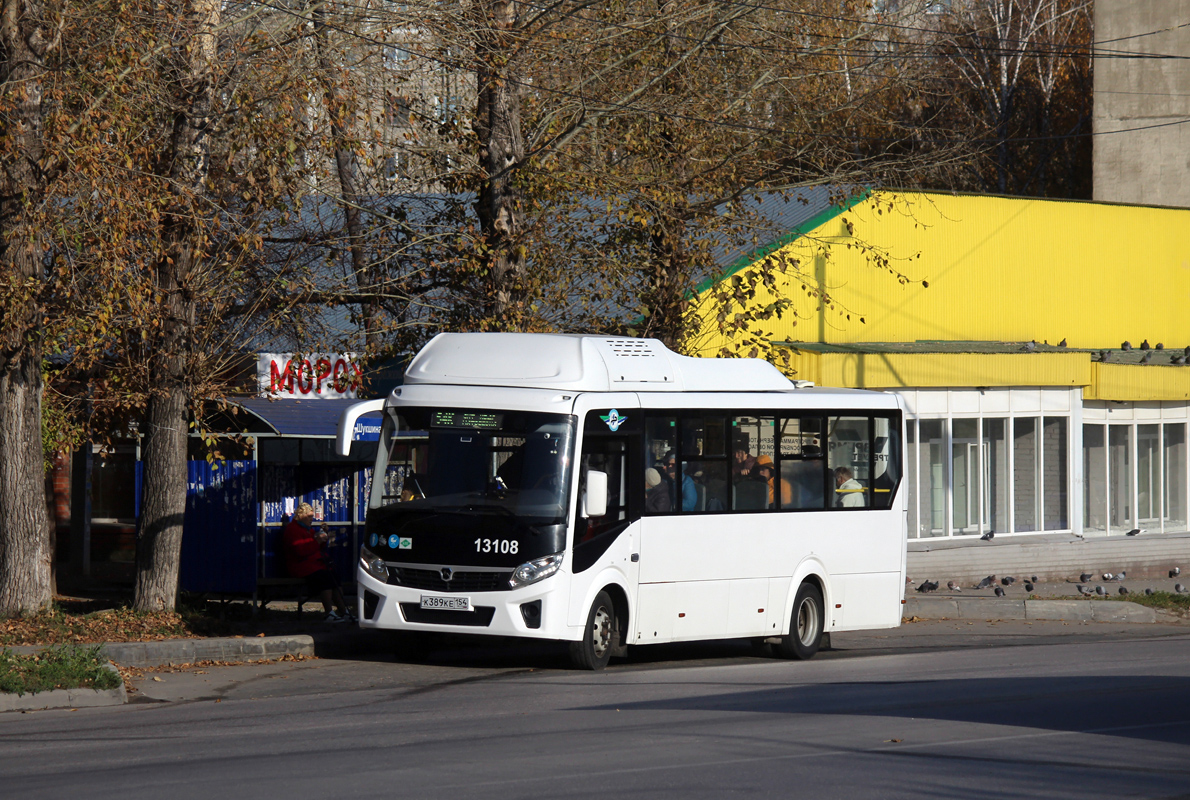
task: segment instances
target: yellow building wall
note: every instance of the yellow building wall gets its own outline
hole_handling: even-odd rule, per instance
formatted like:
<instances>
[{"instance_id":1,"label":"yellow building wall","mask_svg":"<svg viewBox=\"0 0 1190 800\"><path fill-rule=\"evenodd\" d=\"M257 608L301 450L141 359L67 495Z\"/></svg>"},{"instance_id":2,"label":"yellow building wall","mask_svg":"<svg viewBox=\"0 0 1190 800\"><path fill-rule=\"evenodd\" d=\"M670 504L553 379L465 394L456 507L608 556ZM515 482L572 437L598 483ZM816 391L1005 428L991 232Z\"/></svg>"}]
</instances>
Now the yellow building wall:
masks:
<instances>
[{"instance_id":1,"label":"yellow building wall","mask_svg":"<svg viewBox=\"0 0 1190 800\"><path fill-rule=\"evenodd\" d=\"M791 299L795 313L763 325L775 341L837 343L943 341L1035 341L1055 344L1065 338L1071 348L1118 349L1122 341L1160 343L1176 349L1190 344L1190 210L980 196L880 192L839 214L777 251L781 256L797 262L797 271L778 277L778 295ZM706 326L696 346L701 354L714 355L724 343L713 323ZM823 286L833 302L825 307L802 288ZM775 298L761 292L754 303L767 304Z\"/></svg>"}]
</instances>

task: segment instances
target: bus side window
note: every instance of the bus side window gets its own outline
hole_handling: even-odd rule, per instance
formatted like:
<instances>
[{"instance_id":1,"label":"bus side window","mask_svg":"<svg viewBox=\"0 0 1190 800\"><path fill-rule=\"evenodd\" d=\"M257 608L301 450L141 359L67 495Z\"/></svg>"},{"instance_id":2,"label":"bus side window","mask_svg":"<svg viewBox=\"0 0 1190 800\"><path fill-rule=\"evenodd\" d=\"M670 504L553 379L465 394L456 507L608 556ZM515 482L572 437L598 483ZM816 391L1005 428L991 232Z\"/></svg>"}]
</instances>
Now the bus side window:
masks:
<instances>
[{"instance_id":1,"label":"bus side window","mask_svg":"<svg viewBox=\"0 0 1190 800\"><path fill-rule=\"evenodd\" d=\"M866 416L838 416L828 418L828 467L833 475L834 498L831 505L836 508L862 508L870 505L870 489L871 485L870 464L871 441L869 432L871 419Z\"/></svg>"},{"instance_id":2,"label":"bus side window","mask_svg":"<svg viewBox=\"0 0 1190 800\"><path fill-rule=\"evenodd\" d=\"M645 436L644 463L643 468L646 475L646 486L642 487L646 494L644 509L646 514L654 513L672 513L677 509L676 482L678 475L677 450L677 421L674 415L660 415L645 417ZM648 485L648 469L655 469L661 483L653 487Z\"/></svg>"},{"instance_id":3,"label":"bus side window","mask_svg":"<svg viewBox=\"0 0 1190 800\"><path fill-rule=\"evenodd\" d=\"M901 427L899 418L875 417L874 424L872 454L874 475L872 483L872 506L876 508L890 508L895 497L900 480L901 450Z\"/></svg>"},{"instance_id":4,"label":"bus side window","mask_svg":"<svg viewBox=\"0 0 1190 800\"><path fill-rule=\"evenodd\" d=\"M726 511L728 499L728 455L725 436L726 418L722 416L701 416L684 416L681 422L681 510L686 513L712 513Z\"/></svg>"},{"instance_id":5,"label":"bus side window","mask_svg":"<svg viewBox=\"0 0 1190 800\"><path fill-rule=\"evenodd\" d=\"M823 438L823 420L819 417L789 417L780 420L779 429L780 478L782 483L781 506L782 510L820 510L827 507L826 498L827 475L822 446Z\"/></svg>"}]
</instances>

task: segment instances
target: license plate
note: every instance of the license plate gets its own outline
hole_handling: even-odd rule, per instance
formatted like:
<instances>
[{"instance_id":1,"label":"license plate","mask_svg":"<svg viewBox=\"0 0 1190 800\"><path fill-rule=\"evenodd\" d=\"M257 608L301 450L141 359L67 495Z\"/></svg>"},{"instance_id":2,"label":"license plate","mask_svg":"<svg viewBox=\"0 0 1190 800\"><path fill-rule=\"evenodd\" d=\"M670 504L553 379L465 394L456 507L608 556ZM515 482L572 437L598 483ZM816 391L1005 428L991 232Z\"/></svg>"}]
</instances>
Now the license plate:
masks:
<instances>
[{"instance_id":1,"label":"license plate","mask_svg":"<svg viewBox=\"0 0 1190 800\"><path fill-rule=\"evenodd\" d=\"M428 596L422 595L420 601L420 608L425 609L440 610L473 611L471 604L470 597L464 596Z\"/></svg>"}]
</instances>

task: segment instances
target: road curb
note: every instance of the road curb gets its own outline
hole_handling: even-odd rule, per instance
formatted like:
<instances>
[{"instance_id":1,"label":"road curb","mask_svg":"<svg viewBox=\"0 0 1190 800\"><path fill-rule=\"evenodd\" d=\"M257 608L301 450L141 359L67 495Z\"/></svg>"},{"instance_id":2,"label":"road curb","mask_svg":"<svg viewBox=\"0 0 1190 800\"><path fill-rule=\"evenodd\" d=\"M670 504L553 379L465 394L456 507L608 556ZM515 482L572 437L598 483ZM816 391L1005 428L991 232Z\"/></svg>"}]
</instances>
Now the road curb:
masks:
<instances>
[{"instance_id":1,"label":"road curb","mask_svg":"<svg viewBox=\"0 0 1190 800\"><path fill-rule=\"evenodd\" d=\"M216 661L252 661L273 660L288 655L315 656L314 638L309 635L281 635L262 637L237 637L198 639L178 639L148 642L107 643L100 646L103 657L119 665L130 667L149 667L173 665L207 660ZM41 646L10 647L13 652L29 654L42 650Z\"/></svg>"},{"instance_id":2,"label":"road curb","mask_svg":"<svg viewBox=\"0 0 1190 800\"><path fill-rule=\"evenodd\" d=\"M99 707L123 704L127 702L127 694L122 681L116 689L101 690L80 688L74 689L59 689L29 694L16 694L0 693L0 712L45 710L59 708ZM119 673L113 665L104 665L108 669Z\"/></svg>"},{"instance_id":3,"label":"road curb","mask_svg":"<svg viewBox=\"0 0 1190 800\"><path fill-rule=\"evenodd\" d=\"M1003 619L1082 621L1144 623L1177 622L1180 618L1170 613L1125 601L1065 600L1043 600L996 598L911 597L906 599L903 609L903 618L934 619L976 619L980 620Z\"/></svg>"}]
</instances>

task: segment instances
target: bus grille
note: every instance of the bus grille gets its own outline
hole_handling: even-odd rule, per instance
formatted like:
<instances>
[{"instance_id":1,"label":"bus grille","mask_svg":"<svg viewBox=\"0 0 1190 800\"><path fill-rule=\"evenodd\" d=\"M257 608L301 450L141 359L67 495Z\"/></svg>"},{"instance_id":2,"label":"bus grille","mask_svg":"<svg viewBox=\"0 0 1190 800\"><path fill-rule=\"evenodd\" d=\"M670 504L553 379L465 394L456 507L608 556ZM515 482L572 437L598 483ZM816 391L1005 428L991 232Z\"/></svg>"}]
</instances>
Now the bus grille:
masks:
<instances>
[{"instance_id":1,"label":"bus grille","mask_svg":"<svg viewBox=\"0 0 1190 800\"><path fill-rule=\"evenodd\" d=\"M422 590L444 592L477 592L510 590L509 581L512 571L473 571L455 570L450 581L443 580L438 570L390 567L388 583Z\"/></svg>"}]
</instances>

